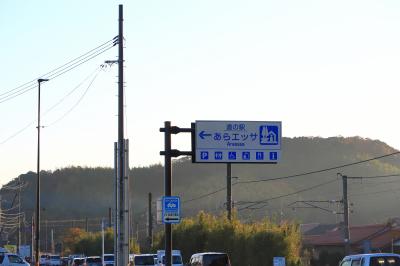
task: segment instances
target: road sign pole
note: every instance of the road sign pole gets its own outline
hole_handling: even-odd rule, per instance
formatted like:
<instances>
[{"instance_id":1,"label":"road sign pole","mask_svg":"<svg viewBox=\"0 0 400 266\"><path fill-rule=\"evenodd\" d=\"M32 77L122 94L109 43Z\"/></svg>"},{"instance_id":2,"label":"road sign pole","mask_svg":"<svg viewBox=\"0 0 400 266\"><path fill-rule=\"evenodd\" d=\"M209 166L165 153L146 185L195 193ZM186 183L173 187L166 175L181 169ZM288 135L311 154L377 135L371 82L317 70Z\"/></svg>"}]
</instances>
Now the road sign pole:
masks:
<instances>
[{"instance_id":1,"label":"road sign pole","mask_svg":"<svg viewBox=\"0 0 400 266\"><path fill-rule=\"evenodd\" d=\"M227 207L227 216L228 220L232 221L232 180L231 167L231 163L227 163L227 203L226 201Z\"/></svg>"},{"instance_id":2,"label":"road sign pole","mask_svg":"<svg viewBox=\"0 0 400 266\"><path fill-rule=\"evenodd\" d=\"M171 151L171 121L166 121L164 125L164 129L165 145L164 149L165 155L164 176L165 196L172 196L172 169L171 156L172 158ZM165 255L166 261L165 266L172 266L172 225L166 222L165 227Z\"/></svg>"}]
</instances>

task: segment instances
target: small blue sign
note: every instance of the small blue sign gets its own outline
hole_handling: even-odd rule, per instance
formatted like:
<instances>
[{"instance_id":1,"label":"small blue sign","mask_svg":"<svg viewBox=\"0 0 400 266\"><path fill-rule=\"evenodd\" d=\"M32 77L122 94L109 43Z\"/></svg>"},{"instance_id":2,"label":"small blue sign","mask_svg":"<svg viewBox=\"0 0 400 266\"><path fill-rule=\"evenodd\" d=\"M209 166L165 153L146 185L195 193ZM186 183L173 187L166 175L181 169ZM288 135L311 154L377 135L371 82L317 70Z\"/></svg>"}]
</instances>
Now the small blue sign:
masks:
<instances>
[{"instance_id":1,"label":"small blue sign","mask_svg":"<svg viewBox=\"0 0 400 266\"><path fill-rule=\"evenodd\" d=\"M260 144L263 145L278 145L279 143L279 130L278 126L268 125L263 125L261 126L260 127L259 133L260 139Z\"/></svg>"},{"instance_id":2,"label":"small blue sign","mask_svg":"<svg viewBox=\"0 0 400 266\"><path fill-rule=\"evenodd\" d=\"M270 157L271 162L272 161L276 161L278 158L278 153L276 152L271 152L269 153Z\"/></svg>"},{"instance_id":3,"label":"small blue sign","mask_svg":"<svg viewBox=\"0 0 400 266\"><path fill-rule=\"evenodd\" d=\"M163 223L170 224L175 224L180 222L180 197L176 196L164 196L162 199L162 217Z\"/></svg>"},{"instance_id":4,"label":"small blue sign","mask_svg":"<svg viewBox=\"0 0 400 266\"><path fill-rule=\"evenodd\" d=\"M250 160L250 152L242 152L242 159L245 160Z\"/></svg>"},{"instance_id":5,"label":"small blue sign","mask_svg":"<svg viewBox=\"0 0 400 266\"><path fill-rule=\"evenodd\" d=\"M208 160L209 156L208 152L207 151L203 151L202 153L201 151L201 159L204 160Z\"/></svg>"},{"instance_id":6,"label":"small blue sign","mask_svg":"<svg viewBox=\"0 0 400 266\"><path fill-rule=\"evenodd\" d=\"M236 152L229 152L228 155L229 160L236 160Z\"/></svg>"},{"instance_id":7,"label":"small blue sign","mask_svg":"<svg viewBox=\"0 0 400 266\"><path fill-rule=\"evenodd\" d=\"M256 152L256 160L264 160L264 152Z\"/></svg>"},{"instance_id":8,"label":"small blue sign","mask_svg":"<svg viewBox=\"0 0 400 266\"><path fill-rule=\"evenodd\" d=\"M274 257L273 260L273 266L283 266L287 265L285 263L285 257Z\"/></svg>"},{"instance_id":9,"label":"small blue sign","mask_svg":"<svg viewBox=\"0 0 400 266\"><path fill-rule=\"evenodd\" d=\"M217 151L219 152L215 152L215 160L222 160L223 158L223 152Z\"/></svg>"}]
</instances>

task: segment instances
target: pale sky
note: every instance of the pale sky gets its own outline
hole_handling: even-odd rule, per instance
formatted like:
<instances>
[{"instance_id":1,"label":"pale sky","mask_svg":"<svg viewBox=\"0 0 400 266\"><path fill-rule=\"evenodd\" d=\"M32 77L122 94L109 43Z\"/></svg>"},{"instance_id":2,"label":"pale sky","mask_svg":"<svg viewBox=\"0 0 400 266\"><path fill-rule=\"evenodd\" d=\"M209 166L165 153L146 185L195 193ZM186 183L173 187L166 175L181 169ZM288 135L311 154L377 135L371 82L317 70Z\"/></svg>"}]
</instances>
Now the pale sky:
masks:
<instances>
[{"instance_id":1,"label":"pale sky","mask_svg":"<svg viewBox=\"0 0 400 266\"><path fill-rule=\"evenodd\" d=\"M159 131L165 120L181 127L188 127L196 120L233 120L282 121L283 136L358 136L382 140L396 149L400 148L400 126L397 107L400 97L400 2L395 0L280 1L262 0L156 0L104 1L96 0L44 1L0 0L1 78L0 95L55 68L111 39L117 35L118 4L124 4L125 29L127 132L131 145L130 166L145 166L164 161L158 152L163 149L163 136ZM41 169L50 170L72 165L87 166L113 166L113 143L117 137L117 67L113 67L105 71L101 71L79 104L64 118L57 123L42 129ZM37 120L37 88L0 105L0 184L4 184L20 174L36 170ZM117 59L116 47L66 74L42 84L42 114L81 82L104 61ZM49 125L73 107L89 85L90 78L57 107L42 116L42 125ZM183 150L190 150L190 135L183 134L173 138L173 147ZM31 123L27 129L8 141L3 141Z\"/></svg>"}]
</instances>

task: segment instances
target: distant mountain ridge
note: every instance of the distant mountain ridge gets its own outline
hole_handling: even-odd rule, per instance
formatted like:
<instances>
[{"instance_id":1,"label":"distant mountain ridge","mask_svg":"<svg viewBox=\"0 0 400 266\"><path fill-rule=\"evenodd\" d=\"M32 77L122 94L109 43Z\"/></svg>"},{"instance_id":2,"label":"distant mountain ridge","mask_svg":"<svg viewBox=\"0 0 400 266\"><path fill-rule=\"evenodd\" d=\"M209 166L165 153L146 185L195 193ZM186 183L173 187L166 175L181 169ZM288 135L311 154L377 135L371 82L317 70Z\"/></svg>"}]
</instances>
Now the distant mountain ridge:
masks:
<instances>
[{"instance_id":1,"label":"distant mountain ridge","mask_svg":"<svg viewBox=\"0 0 400 266\"><path fill-rule=\"evenodd\" d=\"M322 138L318 137L283 138L281 161L275 165L267 165L249 164L232 166L233 182L233 196L237 209L243 209L237 213L244 220L260 219L265 216L272 216L276 219L295 219L301 222L335 222L343 219L339 216L322 210L321 208L341 211L340 207L330 203L320 203L318 208L293 208L293 202L308 200L320 201L329 200L340 200L342 196L341 181L337 174L341 173L350 176L379 176L400 173L400 155L395 155L339 169L274 181L264 181L246 184L240 183L252 180L261 180L300 174L352 163L396 152L397 150L380 141L356 137L345 138L341 137ZM42 206L46 217L50 219L59 219L107 216L108 208L113 206L113 169L109 168L68 167L51 171L43 171L41 180ZM222 188L226 185L226 166L222 164L192 164L188 157L173 161L173 194L180 195L182 199L183 214L189 216L203 210L217 213L223 211L226 197L224 190L197 200L185 202ZM389 217L400 216L400 211L395 207L400 198L400 177L390 177L377 179L349 180L349 196L353 211L351 218L354 223L370 223L384 221ZM137 216L147 209L147 196L149 192L153 193L153 200L163 194L163 166L158 164L145 167L137 167L130 170L132 209ZM30 216L35 205L36 173L30 172L21 175L22 181L28 183L22 194L22 209ZM2 208L7 208L15 192L1 188L0 193L2 199L7 199L2 204ZM250 202L277 197L253 208L244 209ZM297 194L293 193L332 180L332 183ZM7 184L7 187L17 183L17 178Z\"/></svg>"}]
</instances>

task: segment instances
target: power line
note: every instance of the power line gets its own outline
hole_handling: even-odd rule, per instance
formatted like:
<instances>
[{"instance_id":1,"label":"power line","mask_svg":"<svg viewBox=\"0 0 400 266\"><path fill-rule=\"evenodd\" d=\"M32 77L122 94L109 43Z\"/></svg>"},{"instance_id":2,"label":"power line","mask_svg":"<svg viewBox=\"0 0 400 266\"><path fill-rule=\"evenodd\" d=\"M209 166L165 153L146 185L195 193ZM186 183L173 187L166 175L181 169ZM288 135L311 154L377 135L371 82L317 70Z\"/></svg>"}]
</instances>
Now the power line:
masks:
<instances>
[{"instance_id":1,"label":"power line","mask_svg":"<svg viewBox=\"0 0 400 266\"><path fill-rule=\"evenodd\" d=\"M93 78L84 92L75 104L65 113L59 118L48 125L44 127L48 127L52 126L57 123L63 119L76 108L83 99L87 93L89 89L97 77L99 73L98 71L95 76Z\"/></svg>"},{"instance_id":2,"label":"power line","mask_svg":"<svg viewBox=\"0 0 400 266\"><path fill-rule=\"evenodd\" d=\"M67 63L62 66L55 69L45 74L40 76L41 77L45 76L49 79L54 79L74 69L83 64L114 47L111 43L110 45L103 47L99 49L95 48L81 56ZM0 97L0 104L4 102L8 101L33 89L37 86L34 82L38 80L29 81L26 86L20 86L18 90L13 89L6 93L4 93ZM74 62L71 65L70 62Z\"/></svg>"},{"instance_id":3,"label":"power line","mask_svg":"<svg viewBox=\"0 0 400 266\"><path fill-rule=\"evenodd\" d=\"M202 195L198 197L183 201L182 202L182 203L186 203L201 199L212 195L222 191L226 190L226 187L224 187L222 188L209 193Z\"/></svg>"},{"instance_id":4,"label":"power line","mask_svg":"<svg viewBox=\"0 0 400 266\"><path fill-rule=\"evenodd\" d=\"M376 194L387 192L399 192L399 188L390 188L392 189L385 190L375 191L362 193L354 194L349 194L350 197L355 197L367 195Z\"/></svg>"},{"instance_id":5,"label":"power line","mask_svg":"<svg viewBox=\"0 0 400 266\"><path fill-rule=\"evenodd\" d=\"M321 183L320 184L309 187L290 193L273 197L257 201L253 201L251 205L238 209L238 211L239 211L253 207L260 204L265 203L269 201L286 197L298 194L304 192L309 191L322 186L335 182L337 182L337 181L336 177L334 180L331 180L327 182Z\"/></svg>"},{"instance_id":6,"label":"power line","mask_svg":"<svg viewBox=\"0 0 400 266\"><path fill-rule=\"evenodd\" d=\"M55 104L45 111L41 117L45 116L47 114L51 111L56 107L60 105L61 103L81 86L83 85L83 83L87 81L92 75L96 73L96 71L99 71L99 69L97 66L96 69L92 72L82 81L70 91L65 95ZM35 121L31 121L31 122L7 138L0 142L0 145L7 143L10 140L17 136L21 133L28 129L29 127L35 123Z\"/></svg>"},{"instance_id":7,"label":"power line","mask_svg":"<svg viewBox=\"0 0 400 266\"><path fill-rule=\"evenodd\" d=\"M245 184L254 183L271 181L285 179L293 178L303 176L319 173L325 172L338 169L356 165L376 160L395 155L400 154L400 150L392 153L372 158L352 163L345 164L329 168L318 170L303 173L285 176L275 178L265 179L261 179L245 181L240 181L236 183Z\"/></svg>"},{"instance_id":8,"label":"power line","mask_svg":"<svg viewBox=\"0 0 400 266\"><path fill-rule=\"evenodd\" d=\"M396 177L400 177L400 174L391 174L389 175L372 176L345 176L349 179L374 179L381 178Z\"/></svg>"},{"instance_id":9,"label":"power line","mask_svg":"<svg viewBox=\"0 0 400 266\"><path fill-rule=\"evenodd\" d=\"M2 98L1 96L8 94L21 88L27 87L28 86L29 87L31 83L34 83L36 86L37 79L40 78L44 77L66 66L71 64L79 59L96 50L106 45L115 40L115 36L113 39L107 41L100 45L81 55L72 60L40 76L39 77L32 80L21 85L16 87L17 88L12 89L0 94L1 99Z\"/></svg>"},{"instance_id":10,"label":"power line","mask_svg":"<svg viewBox=\"0 0 400 266\"><path fill-rule=\"evenodd\" d=\"M245 181L240 181L233 184L233 185L242 184L246 184L264 182L274 181L278 180L287 179L298 177L320 173L338 169L347 167L372 161L400 154L400 150L392 153L364 160L359 161L352 163L345 164L333 167L312 171L296 174L278 177L275 178L261 179ZM227 186L225 186L221 188L203 195L184 201L183 202L183 203L187 202L191 202L200 199L207 197L222 191L226 190Z\"/></svg>"},{"instance_id":11,"label":"power line","mask_svg":"<svg viewBox=\"0 0 400 266\"><path fill-rule=\"evenodd\" d=\"M262 203L265 203L271 200L277 199L290 196L297 194L314 189L321 186L331 183L335 182L336 180L336 179L331 181L319 184L319 185L314 186L304 189L291 193L274 197L268 199L257 201L252 202L248 201L248 203L254 203L242 208L237 210L239 211L258 205ZM355 178L359 179L360 178L366 178L370 179L377 178L385 178L389 177L400 176L400 175L396 174L393 174L389 175L372 176L364 177L347 177L350 178Z\"/></svg>"}]
</instances>

